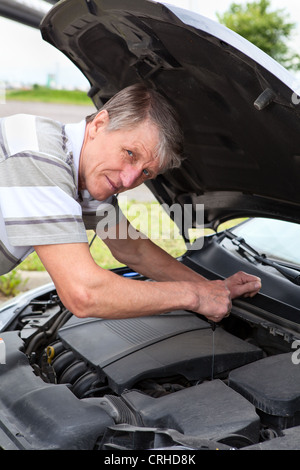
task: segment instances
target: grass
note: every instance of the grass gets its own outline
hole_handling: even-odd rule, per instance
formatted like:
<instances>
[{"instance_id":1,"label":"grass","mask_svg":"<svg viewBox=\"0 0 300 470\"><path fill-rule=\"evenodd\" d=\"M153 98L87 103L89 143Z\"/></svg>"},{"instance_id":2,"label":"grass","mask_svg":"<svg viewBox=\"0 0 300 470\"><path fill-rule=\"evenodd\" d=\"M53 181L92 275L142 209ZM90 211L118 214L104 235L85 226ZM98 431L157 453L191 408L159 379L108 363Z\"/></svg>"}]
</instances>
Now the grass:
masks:
<instances>
[{"instance_id":1,"label":"grass","mask_svg":"<svg viewBox=\"0 0 300 470\"><path fill-rule=\"evenodd\" d=\"M4 296L9 297L17 295L19 292L19 288L21 284L24 284L19 272L15 269L6 275L4 275L0 276L0 293Z\"/></svg>"},{"instance_id":2,"label":"grass","mask_svg":"<svg viewBox=\"0 0 300 470\"><path fill-rule=\"evenodd\" d=\"M39 85L35 85L30 89L23 90L25 89L6 90L6 100L31 101L37 102L58 103L64 104L85 105L92 105L92 100L88 97L86 92L78 90L60 90L52 89Z\"/></svg>"}]
</instances>

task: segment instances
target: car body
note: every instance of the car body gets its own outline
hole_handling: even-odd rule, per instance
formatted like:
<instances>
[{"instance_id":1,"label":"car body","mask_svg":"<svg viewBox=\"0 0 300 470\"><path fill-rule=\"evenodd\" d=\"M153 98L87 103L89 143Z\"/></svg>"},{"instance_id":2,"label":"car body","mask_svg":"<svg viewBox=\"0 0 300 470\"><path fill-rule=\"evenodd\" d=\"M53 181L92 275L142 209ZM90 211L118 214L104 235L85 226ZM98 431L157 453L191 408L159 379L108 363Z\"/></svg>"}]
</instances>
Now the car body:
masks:
<instances>
[{"instance_id":1,"label":"car body","mask_svg":"<svg viewBox=\"0 0 300 470\"><path fill-rule=\"evenodd\" d=\"M299 254L281 247L297 245L300 217L299 169L300 165L300 124L296 81L286 70L255 47L225 27L188 11L145 0L64 0L51 9L41 24L42 36L73 60L91 82L90 95L97 108L124 86L143 81L165 95L180 113L185 137L185 159L181 168L169 171L146 184L182 229L182 217L193 229L199 222L198 211L202 211L203 225L215 231L192 243L183 229L188 249L179 260L209 279L222 279L241 270L257 275L262 279L262 291L254 297L234 300L231 315L214 328L203 318L187 311L173 311L159 316L113 320L76 318L63 307L52 283L29 292L5 304L0 311L0 332L5 348L5 364L0 364L0 446L4 449L79 449L119 450L162 449L300 449L300 319ZM272 233L262 240L273 219L283 225L273 230L281 235L271 247ZM124 267L114 270L118 276L130 276L143 282L148 280ZM217 230L220 224L239 217L246 219L234 228ZM173 211L175 203L182 211Z\"/></svg>"}]
</instances>

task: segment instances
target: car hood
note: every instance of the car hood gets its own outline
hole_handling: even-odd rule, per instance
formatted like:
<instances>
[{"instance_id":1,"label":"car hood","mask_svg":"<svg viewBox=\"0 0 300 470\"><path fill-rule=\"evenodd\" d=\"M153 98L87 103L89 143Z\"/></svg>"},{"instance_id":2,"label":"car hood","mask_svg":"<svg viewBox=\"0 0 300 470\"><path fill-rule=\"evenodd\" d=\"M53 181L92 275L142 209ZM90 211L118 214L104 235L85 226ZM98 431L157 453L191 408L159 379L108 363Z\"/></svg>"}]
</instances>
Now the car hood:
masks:
<instances>
[{"instance_id":1,"label":"car hood","mask_svg":"<svg viewBox=\"0 0 300 470\"><path fill-rule=\"evenodd\" d=\"M143 81L169 99L180 115L185 137L185 159L181 168L167 172L147 184L159 201L170 207L177 203L187 207L192 215L191 224L195 224L198 204L204 204L206 225L216 225L221 221L232 217L261 215L300 222L300 193L299 189L300 166L300 118L296 80L292 75L267 55L232 31L200 15L172 6L145 0L63 0L51 9L41 23L42 36L71 59L91 83L90 96L98 108L119 90L136 82Z\"/></svg>"}]
</instances>

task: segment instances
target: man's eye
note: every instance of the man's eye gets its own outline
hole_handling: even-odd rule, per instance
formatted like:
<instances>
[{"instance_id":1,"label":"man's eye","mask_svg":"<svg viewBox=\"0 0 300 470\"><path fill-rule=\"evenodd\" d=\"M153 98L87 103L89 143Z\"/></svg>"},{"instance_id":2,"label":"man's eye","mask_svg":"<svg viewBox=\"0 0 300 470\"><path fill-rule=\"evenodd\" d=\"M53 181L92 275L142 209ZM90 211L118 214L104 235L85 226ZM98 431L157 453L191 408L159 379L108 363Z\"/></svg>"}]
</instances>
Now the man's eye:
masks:
<instances>
[{"instance_id":1,"label":"man's eye","mask_svg":"<svg viewBox=\"0 0 300 470\"><path fill-rule=\"evenodd\" d=\"M133 157L133 152L129 150L126 150L129 156Z\"/></svg>"},{"instance_id":2,"label":"man's eye","mask_svg":"<svg viewBox=\"0 0 300 470\"><path fill-rule=\"evenodd\" d=\"M144 169L143 172L144 175L148 177L149 175L150 177L150 174L148 170L146 169Z\"/></svg>"}]
</instances>

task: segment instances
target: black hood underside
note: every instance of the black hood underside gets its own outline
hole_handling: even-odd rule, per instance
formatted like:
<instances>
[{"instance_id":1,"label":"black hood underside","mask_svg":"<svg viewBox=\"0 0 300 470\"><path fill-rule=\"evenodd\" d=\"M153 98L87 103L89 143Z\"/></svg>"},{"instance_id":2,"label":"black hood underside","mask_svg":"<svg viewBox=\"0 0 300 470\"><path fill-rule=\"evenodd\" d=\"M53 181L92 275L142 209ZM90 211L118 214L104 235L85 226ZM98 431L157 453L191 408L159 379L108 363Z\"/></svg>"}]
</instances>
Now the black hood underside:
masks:
<instances>
[{"instance_id":1,"label":"black hood underside","mask_svg":"<svg viewBox=\"0 0 300 470\"><path fill-rule=\"evenodd\" d=\"M196 212L196 204L205 204L205 224L215 224L226 218L261 215L296 221L300 220L300 193L298 189L300 173L300 128L299 111L293 90L296 82L288 72L254 46L220 25L194 13L146 0L92 0L64 0L51 10L41 24L43 38L65 53L83 72L91 84L90 96L98 108L122 88L141 81L160 92L175 106L181 119L185 137L185 161L180 169L167 172L147 184L160 202L170 206L175 203L190 204Z\"/></svg>"}]
</instances>

